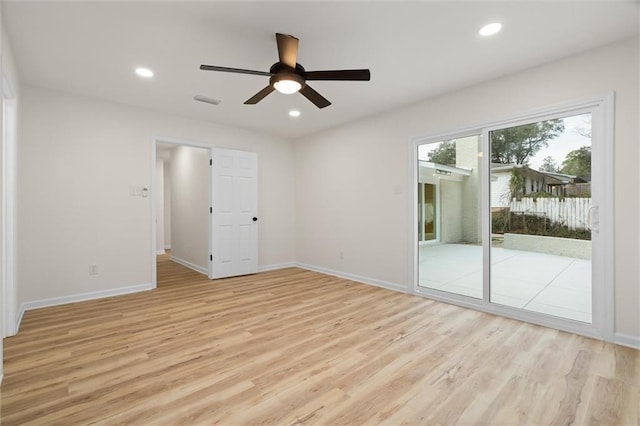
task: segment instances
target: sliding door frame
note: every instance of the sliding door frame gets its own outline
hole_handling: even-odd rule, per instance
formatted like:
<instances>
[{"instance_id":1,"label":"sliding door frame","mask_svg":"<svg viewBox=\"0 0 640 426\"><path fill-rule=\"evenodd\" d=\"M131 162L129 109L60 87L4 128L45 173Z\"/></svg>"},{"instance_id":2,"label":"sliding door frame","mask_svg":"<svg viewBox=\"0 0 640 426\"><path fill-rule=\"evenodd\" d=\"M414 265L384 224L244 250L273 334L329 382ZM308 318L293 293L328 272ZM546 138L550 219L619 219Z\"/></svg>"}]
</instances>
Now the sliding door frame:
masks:
<instances>
[{"instance_id":1,"label":"sliding door frame","mask_svg":"<svg viewBox=\"0 0 640 426\"><path fill-rule=\"evenodd\" d=\"M408 277L413 294L498 315L612 342L614 338L614 240L613 192L614 93L610 92L604 95L539 109L501 120L464 129L427 136L411 138L409 142L408 157L409 161L408 174L409 201L408 252ZM593 191L597 194L599 230L593 243L592 284L592 323L590 324L497 304L490 302L491 231L490 226L490 149L488 137L490 131L523 124L587 113L592 113L592 150L595 161L592 165L593 175L603 177L592 184L596 186ZM478 299L419 286L418 268L419 264L417 202L418 146L440 141L480 135L481 169L481 211L483 255L483 299Z\"/></svg>"}]
</instances>

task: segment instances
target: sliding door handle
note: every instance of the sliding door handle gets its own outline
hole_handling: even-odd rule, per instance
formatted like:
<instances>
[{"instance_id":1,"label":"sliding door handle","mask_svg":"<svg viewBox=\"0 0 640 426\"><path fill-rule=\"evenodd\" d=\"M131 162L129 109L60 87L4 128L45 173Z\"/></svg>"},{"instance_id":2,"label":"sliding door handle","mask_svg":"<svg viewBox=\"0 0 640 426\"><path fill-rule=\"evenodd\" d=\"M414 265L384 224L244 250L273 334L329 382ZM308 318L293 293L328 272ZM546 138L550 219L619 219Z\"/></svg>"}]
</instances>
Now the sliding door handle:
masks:
<instances>
[{"instance_id":1,"label":"sliding door handle","mask_svg":"<svg viewBox=\"0 0 640 426\"><path fill-rule=\"evenodd\" d=\"M588 224L592 231L598 233L599 231L599 207L597 206L593 206L589 208L588 220Z\"/></svg>"}]
</instances>

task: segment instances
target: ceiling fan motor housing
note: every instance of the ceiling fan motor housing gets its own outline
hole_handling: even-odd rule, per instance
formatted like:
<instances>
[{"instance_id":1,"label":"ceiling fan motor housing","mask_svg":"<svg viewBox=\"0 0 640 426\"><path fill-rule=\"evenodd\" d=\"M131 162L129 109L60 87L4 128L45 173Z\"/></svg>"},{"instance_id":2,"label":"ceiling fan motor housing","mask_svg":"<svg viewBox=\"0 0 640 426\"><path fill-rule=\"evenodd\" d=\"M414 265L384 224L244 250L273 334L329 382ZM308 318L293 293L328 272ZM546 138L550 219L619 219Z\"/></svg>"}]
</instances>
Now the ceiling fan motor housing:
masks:
<instances>
[{"instance_id":1,"label":"ceiling fan motor housing","mask_svg":"<svg viewBox=\"0 0 640 426\"><path fill-rule=\"evenodd\" d=\"M276 82L284 80L289 80L297 82L303 87L305 86L306 75L305 70L300 64L296 64L295 70L292 68L280 62L278 62L271 66L270 71L273 74L270 78L270 85L274 86Z\"/></svg>"}]
</instances>

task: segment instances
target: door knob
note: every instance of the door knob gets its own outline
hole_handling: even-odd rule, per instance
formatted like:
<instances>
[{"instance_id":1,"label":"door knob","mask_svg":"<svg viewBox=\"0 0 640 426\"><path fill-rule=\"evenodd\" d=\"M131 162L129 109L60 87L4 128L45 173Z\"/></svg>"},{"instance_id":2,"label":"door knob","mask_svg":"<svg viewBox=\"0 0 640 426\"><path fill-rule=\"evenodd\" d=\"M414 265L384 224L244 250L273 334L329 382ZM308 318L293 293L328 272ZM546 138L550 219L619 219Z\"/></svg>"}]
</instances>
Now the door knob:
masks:
<instances>
[{"instance_id":1,"label":"door knob","mask_svg":"<svg viewBox=\"0 0 640 426\"><path fill-rule=\"evenodd\" d=\"M252 221L253 220L255 222L259 219L257 217L253 217Z\"/></svg>"}]
</instances>

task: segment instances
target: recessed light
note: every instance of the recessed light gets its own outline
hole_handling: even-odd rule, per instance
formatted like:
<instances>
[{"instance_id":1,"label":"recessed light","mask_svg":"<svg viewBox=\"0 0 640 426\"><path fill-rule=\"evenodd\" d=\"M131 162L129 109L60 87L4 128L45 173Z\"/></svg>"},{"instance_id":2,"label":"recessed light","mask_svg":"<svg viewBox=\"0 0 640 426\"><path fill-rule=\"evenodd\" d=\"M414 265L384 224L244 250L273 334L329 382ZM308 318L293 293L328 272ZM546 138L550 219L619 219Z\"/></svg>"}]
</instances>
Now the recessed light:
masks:
<instances>
[{"instance_id":1,"label":"recessed light","mask_svg":"<svg viewBox=\"0 0 640 426\"><path fill-rule=\"evenodd\" d=\"M138 75L145 78L149 78L153 76L153 72L150 70L146 68L136 68L135 72Z\"/></svg>"},{"instance_id":2,"label":"recessed light","mask_svg":"<svg viewBox=\"0 0 640 426\"><path fill-rule=\"evenodd\" d=\"M479 30L479 34L482 36L488 36L493 35L497 33L501 30L502 26L502 24L495 22L496 23L491 23L484 26Z\"/></svg>"},{"instance_id":3,"label":"recessed light","mask_svg":"<svg viewBox=\"0 0 640 426\"><path fill-rule=\"evenodd\" d=\"M301 115L300 111L296 110L293 110L289 111L289 116L294 117L299 117Z\"/></svg>"}]
</instances>

